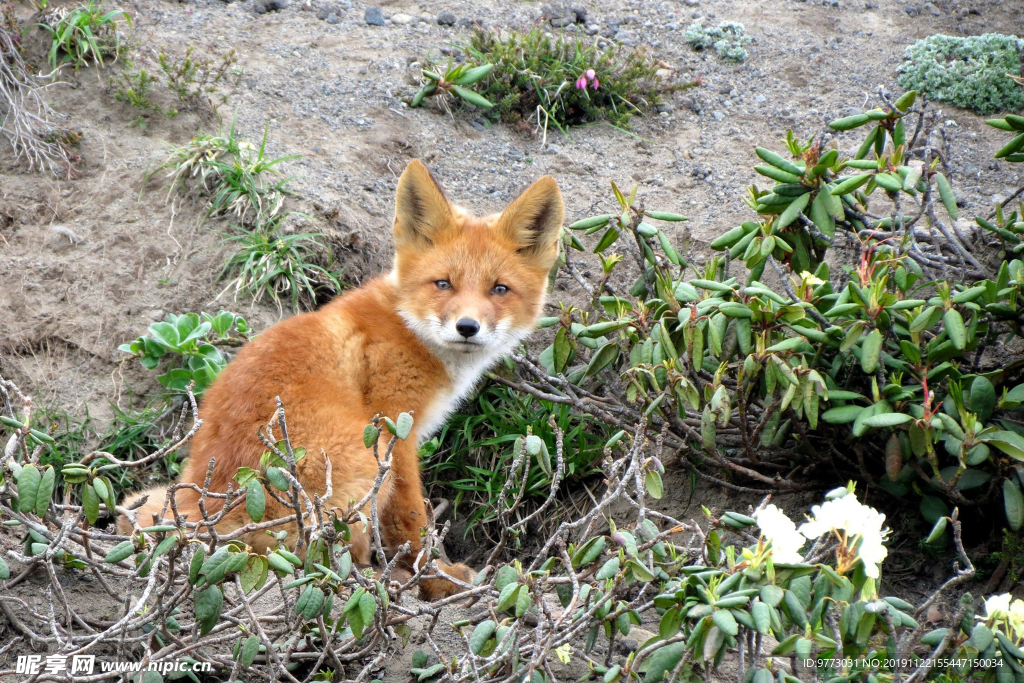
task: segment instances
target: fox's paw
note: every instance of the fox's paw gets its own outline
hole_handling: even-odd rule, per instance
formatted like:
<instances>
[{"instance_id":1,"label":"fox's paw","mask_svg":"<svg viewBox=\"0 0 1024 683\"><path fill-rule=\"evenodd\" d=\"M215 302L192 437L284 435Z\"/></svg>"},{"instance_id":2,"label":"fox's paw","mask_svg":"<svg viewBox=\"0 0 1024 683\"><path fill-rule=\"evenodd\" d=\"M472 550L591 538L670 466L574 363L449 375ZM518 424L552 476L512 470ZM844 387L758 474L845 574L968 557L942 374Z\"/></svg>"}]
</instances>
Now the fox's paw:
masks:
<instances>
[{"instance_id":1,"label":"fox's paw","mask_svg":"<svg viewBox=\"0 0 1024 683\"><path fill-rule=\"evenodd\" d=\"M426 601L433 601L463 592L466 588L444 579L431 579L423 581L420 585L420 598ZM439 563L440 568L444 573L465 584L472 584L477 573L468 566L462 563L447 565Z\"/></svg>"}]
</instances>

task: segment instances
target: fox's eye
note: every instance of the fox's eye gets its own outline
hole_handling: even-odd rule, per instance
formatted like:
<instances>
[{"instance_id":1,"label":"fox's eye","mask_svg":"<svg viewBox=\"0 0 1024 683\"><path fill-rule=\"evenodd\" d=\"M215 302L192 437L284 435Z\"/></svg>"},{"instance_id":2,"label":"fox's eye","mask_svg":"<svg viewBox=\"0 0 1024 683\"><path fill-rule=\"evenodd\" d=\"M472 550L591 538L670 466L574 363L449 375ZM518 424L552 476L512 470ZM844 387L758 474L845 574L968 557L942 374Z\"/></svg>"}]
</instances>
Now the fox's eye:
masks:
<instances>
[{"instance_id":1,"label":"fox's eye","mask_svg":"<svg viewBox=\"0 0 1024 683\"><path fill-rule=\"evenodd\" d=\"M492 288L491 293L500 296L506 295L508 291L508 287L502 284L497 284Z\"/></svg>"},{"instance_id":2,"label":"fox's eye","mask_svg":"<svg viewBox=\"0 0 1024 683\"><path fill-rule=\"evenodd\" d=\"M446 280L442 279L436 281L434 283L439 290L451 290L452 286L450 282Z\"/></svg>"}]
</instances>

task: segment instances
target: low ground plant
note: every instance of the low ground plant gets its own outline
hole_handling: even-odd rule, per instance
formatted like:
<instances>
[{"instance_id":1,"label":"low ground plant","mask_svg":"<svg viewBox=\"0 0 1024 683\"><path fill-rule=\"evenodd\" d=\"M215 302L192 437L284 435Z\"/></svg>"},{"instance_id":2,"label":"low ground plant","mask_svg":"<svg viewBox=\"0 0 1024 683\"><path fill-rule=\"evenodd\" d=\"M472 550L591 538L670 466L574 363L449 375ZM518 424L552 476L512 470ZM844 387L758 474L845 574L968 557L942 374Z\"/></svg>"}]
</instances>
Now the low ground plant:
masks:
<instances>
[{"instance_id":1,"label":"low ground plant","mask_svg":"<svg viewBox=\"0 0 1024 683\"><path fill-rule=\"evenodd\" d=\"M295 467L312 454L288 441L283 404L262 433L267 450L258 469L243 468L237 473L238 493L227 493L223 511L212 516L200 505L204 519L145 526L126 509L135 529L128 538L103 533L97 525L116 505L104 472L133 463L98 464L95 452L60 468L80 504L51 500L57 468L37 462L41 446L29 447L31 432L12 423L28 424L32 404L5 380L3 413L9 434L0 507L8 521L23 529L24 545L0 561L0 581L43 564L49 574L80 569L140 587L122 609L123 595L107 590L124 615L111 624L87 629L63 591L47 593L69 620L64 632L52 636L43 615L19 613L19 623L42 644L58 639L89 652L101 642L119 655L155 662L182 657L175 640L188 638L191 661L209 662L219 680L234 680L240 671L293 671L304 682L335 676L334 661L345 661L347 677L376 671L388 653L410 642L410 619L426 616L424 648L413 654L410 674L422 680L554 683L561 664L579 661L592 676L611 682L675 683L681 676L705 678L728 661L740 680L764 682L907 680L963 681L1021 665L1023 602L998 594L977 603L969 593L956 598L953 613L925 629L927 610L975 575L962 545L961 523L955 510L929 536L950 532L957 554L951 579L917 605L882 592L891 537L884 515L859 501L853 485L829 492L799 526L786 510L764 501L754 510L706 513L700 520L684 521L650 508L648 500L660 498L664 441L641 419L634 432L614 434L604 445L601 466L607 486L588 513L560 524L529 558L507 562L498 558L531 519L511 517L524 498L511 483L502 490L500 537L482 571L465 594L422 606L401 599L424 576L438 574L434 549L440 539L427 519L425 559L411 579L397 579L396 559L383 557L379 572L363 571L352 563L350 525L360 520L380 539L378 516L360 517L358 510L376 498L390 469L394 445L409 434L412 416L374 417L363 438L379 462L379 472L365 500L325 516L321 497L301 489ZM283 543L262 556L227 534L212 536L204 529L241 504L255 526L297 521L312 533L298 542L304 559ZM451 625L460 636L450 651L439 647L437 608L470 597L483 606ZM287 510L281 520L266 520L266 496L275 496ZM509 444L517 459L532 457L529 435ZM630 643L636 625L657 621L657 632ZM177 448L201 427L197 419L189 433L137 463ZM272 591L286 597L271 604L261 598ZM560 449L551 467L565 471ZM291 647L300 632L304 648ZM611 508L626 509L611 520ZM617 640L626 648L614 655Z\"/></svg>"},{"instance_id":2,"label":"low ground plant","mask_svg":"<svg viewBox=\"0 0 1024 683\"><path fill-rule=\"evenodd\" d=\"M56 8L47 13L45 20L37 25L51 35L51 44L47 57L51 67L55 69L62 64L70 64L76 70L91 63L103 66L105 59L118 58L124 38L119 31L121 23L131 29L131 17L123 10L117 9L106 11L101 0L90 0L86 4L73 8Z\"/></svg>"},{"instance_id":3,"label":"low ground plant","mask_svg":"<svg viewBox=\"0 0 1024 683\"><path fill-rule=\"evenodd\" d=\"M488 118L546 130L549 125L563 130L571 126L604 121L616 126L626 126L633 115L659 103L661 85L656 75L657 65L643 50L615 44L602 48L578 35L563 33L553 36L542 28L526 32L478 32L463 49L467 62L481 66L463 71L454 78L441 77L442 72L429 62L424 71L425 85L418 98L441 91L450 92L472 104L484 107ZM467 93L473 94L483 100L467 99ZM472 80L460 86L459 77ZM449 89L440 87L442 83L452 83Z\"/></svg>"},{"instance_id":4,"label":"low ground plant","mask_svg":"<svg viewBox=\"0 0 1024 683\"><path fill-rule=\"evenodd\" d=\"M225 291L231 290L236 301L239 295L252 297L257 302L267 297L280 307L282 298L290 299L292 311L298 312L302 307L313 309L321 299L338 294L343 288L333 270L333 255L330 249L322 244L319 235L314 233L300 234L284 232L282 216L278 215L249 230L241 229L239 234L226 237L225 242L237 248L226 261L219 278L230 280Z\"/></svg>"},{"instance_id":5,"label":"low ground plant","mask_svg":"<svg viewBox=\"0 0 1024 683\"><path fill-rule=\"evenodd\" d=\"M185 109L194 110L206 104L216 115L220 106L226 102L226 94L221 91L238 75L237 55L234 49L229 50L222 55L207 56L195 54L194 45L186 47L185 54L179 58L165 51L157 53L157 62L167 87L176 96L179 106Z\"/></svg>"},{"instance_id":6,"label":"low ground plant","mask_svg":"<svg viewBox=\"0 0 1024 683\"><path fill-rule=\"evenodd\" d=\"M551 484L555 476L552 454L561 448L565 471L557 476L569 482L578 482L600 472L599 462L607 435L594 419L575 416L569 406L560 406L513 391L497 383L488 386L466 407L449 419L438 435L421 446L426 485L454 491L453 505L458 515L466 509L466 534L482 528L498 519L501 492L510 478L519 481L523 489L525 515L530 503L536 506L551 494ZM531 436L531 449L538 449L518 469L513 467L515 456L509 445L526 434ZM556 433L562 434L562 442L556 441Z\"/></svg>"},{"instance_id":7,"label":"low ground plant","mask_svg":"<svg viewBox=\"0 0 1024 683\"><path fill-rule=\"evenodd\" d=\"M119 347L120 351L129 355L124 360L137 360L147 369L163 368L164 372L156 378L170 392L181 394L191 387L200 395L210 384L227 362L223 349L241 346L248 340L251 331L244 318L227 311L220 311L217 315L189 313L181 315L170 314L166 321L152 323L147 334Z\"/></svg>"},{"instance_id":8,"label":"low ground plant","mask_svg":"<svg viewBox=\"0 0 1024 683\"><path fill-rule=\"evenodd\" d=\"M743 25L735 22L723 22L715 26L706 27L700 22L695 22L686 29L685 36L688 44L694 49L700 51L712 49L723 59L731 62L742 63L748 58L748 52L746 47L752 40L750 36L746 35Z\"/></svg>"},{"instance_id":9,"label":"low ground plant","mask_svg":"<svg viewBox=\"0 0 1024 683\"><path fill-rule=\"evenodd\" d=\"M238 73L236 53L231 50L220 56L210 57L195 54L194 46L188 46L183 57L179 58L163 51L146 54L138 44L125 51L120 70L109 78L115 99L125 103L140 111L143 118L153 111L174 119L182 110L209 112L219 120L219 107L227 102L227 94L221 89L227 87ZM173 102L164 105L167 93L173 97Z\"/></svg>"},{"instance_id":10,"label":"low ground plant","mask_svg":"<svg viewBox=\"0 0 1024 683\"><path fill-rule=\"evenodd\" d=\"M147 181L158 172L165 171L169 182L168 200L174 192L206 197L209 201L207 216L231 215L243 225L253 225L269 221L279 213L285 198L290 192L286 186L292 177L283 177L276 167L280 164L300 157L294 154L270 159L266 153L269 125L265 127L262 139L258 145L239 137L234 121L228 131L217 135L198 135L186 144L173 150L166 160L146 174Z\"/></svg>"},{"instance_id":11,"label":"low ground plant","mask_svg":"<svg viewBox=\"0 0 1024 683\"><path fill-rule=\"evenodd\" d=\"M900 68L899 83L904 88L921 92L935 100L946 102L986 115L1007 111L1013 112L1024 108L1024 91L1016 81L1022 76L1022 56L1024 52L1024 41L1016 36L988 33L978 36L957 37L938 34L917 41L906 49L906 60Z\"/></svg>"}]
</instances>

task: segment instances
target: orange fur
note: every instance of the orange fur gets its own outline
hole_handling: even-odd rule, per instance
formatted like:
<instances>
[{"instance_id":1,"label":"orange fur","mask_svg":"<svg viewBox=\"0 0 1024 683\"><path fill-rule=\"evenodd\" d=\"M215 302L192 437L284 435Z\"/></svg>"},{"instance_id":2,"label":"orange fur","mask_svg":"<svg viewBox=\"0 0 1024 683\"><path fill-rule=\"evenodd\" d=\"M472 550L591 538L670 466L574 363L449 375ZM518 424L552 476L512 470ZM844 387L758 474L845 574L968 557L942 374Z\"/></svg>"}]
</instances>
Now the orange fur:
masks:
<instances>
[{"instance_id":1,"label":"orange fur","mask_svg":"<svg viewBox=\"0 0 1024 683\"><path fill-rule=\"evenodd\" d=\"M303 487L322 496L325 490L325 453L333 467L333 496L327 506L344 509L367 493L378 471L375 459L362 443L362 431L376 413L392 416L411 411L416 419L412 436L395 447L392 471L385 480L379 501L384 543L391 548L410 541L414 557L420 548L420 530L426 520L416 445L430 435L473 386L485 370L527 334L542 310L548 274L556 257L564 210L558 186L551 177L541 178L500 214L478 219L450 204L419 160L411 161L398 184L394 228L396 256L392 272L344 295L315 312L302 314L274 325L243 348L207 391L200 410L204 423L193 440L192 453L182 473L182 481L203 484L211 457L216 459L210 490L224 493L239 467L258 468L260 455L266 450L256 435L275 409L275 397L280 396L287 411L290 442L309 453L297 468ZM125 505L145 494L150 498L136 513L141 525L158 519L166 498L161 488L130 496ZM178 490L176 508L193 522L201 519L195 491ZM421 592L429 600L454 593L459 589L445 580L424 581ZM223 534L249 522L243 506L233 509L217 528ZM274 539L264 531L243 539L259 553L273 548ZM354 540L354 560L369 564L369 541L361 530ZM478 321L480 333L466 340L454 323L466 319ZM454 577L469 581L474 573L463 564L442 567ZM266 520L287 515L287 511L268 495ZM216 513L222 501L208 499L207 511ZM124 518L118 521L123 533L132 527ZM494 289L499 284L507 287L507 294ZM289 540L294 545L294 525Z\"/></svg>"}]
</instances>

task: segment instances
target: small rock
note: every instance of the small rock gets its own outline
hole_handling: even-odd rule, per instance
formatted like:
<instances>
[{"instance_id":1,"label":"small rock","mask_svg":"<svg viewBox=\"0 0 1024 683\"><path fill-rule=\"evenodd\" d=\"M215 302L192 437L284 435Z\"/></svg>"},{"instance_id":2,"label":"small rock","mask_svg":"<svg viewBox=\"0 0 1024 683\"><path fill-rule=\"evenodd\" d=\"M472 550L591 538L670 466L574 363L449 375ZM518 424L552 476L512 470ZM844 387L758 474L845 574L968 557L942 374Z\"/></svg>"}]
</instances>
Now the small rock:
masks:
<instances>
[{"instance_id":1,"label":"small rock","mask_svg":"<svg viewBox=\"0 0 1024 683\"><path fill-rule=\"evenodd\" d=\"M457 23L459 25L468 27L473 26L477 26L482 27L484 24L483 20L476 18L472 18L464 17L459 19Z\"/></svg>"},{"instance_id":2,"label":"small rock","mask_svg":"<svg viewBox=\"0 0 1024 683\"><path fill-rule=\"evenodd\" d=\"M866 2L865 5L865 10L869 11L878 9L878 5L876 3L872 2Z\"/></svg>"},{"instance_id":3,"label":"small rock","mask_svg":"<svg viewBox=\"0 0 1024 683\"><path fill-rule=\"evenodd\" d=\"M556 145L548 143L542 149L542 154L554 155L559 153L559 149Z\"/></svg>"},{"instance_id":4,"label":"small rock","mask_svg":"<svg viewBox=\"0 0 1024 683\"><path fill-rule=\"evenodd\" d=\"M621 44L630 46L635 45L636 41L633 33L629 31L619 29L612 37L613 41Z\"/></svg>"},{"instance_id":5,"label":"small rock","mask_svg":"<svg viewBox=\"0 0 1024 683\"><path fill-rule=\"evenodd\" d=\"M765 103L766 101L766 97L760 94L754 97L756 103Z\"/></svg>"},{"instance_id":6,"label":"small rock","mask_svg":"<svg viewBox=\"0 0 1024 683\"><path fill-rule=\"evenodd\" d=\"M699 5L699 0L684 0L684 4L690 7L695 7Z\"/></svg>"},{"instance_id":7,"label":"small rock","mask_svg":"<svg viewBox=\"0 0 1024 683\"><path fill-rule=\"evenodd\" d=\"M283 10L290 5L290 0L263 0L257 3L254 8L257 14L263 14L267 12Z\"/></svg>"},{"instance_id":8,"label":"small rock","mask_svg":"<svg viewBox=\"0 0 1024 683\"><path fill-rule=\"evenodd\" d=\"M455 14L449 11L443 11L437 15L436 21L438 25L447 26L454 26L458 20Z\"/></svg>"},{"instance_id":9,"label":"small rock","mask_svg":"<svg viewBox=\"0 0 1024 683\"><path fill-rule=\"evenodd\" d=\"M572 8L568 6L559 4L548 6L542 6L542 19L546 20L552 27L559 28L576 24L578 20L576 11Z\"/></svg>"},{"instance_id":10,"label":"small rock","mask_svg":"<svg viewBox=\"0 0 1024 683\"><path fill-rule=\"evenodd\" d=\"M393 15L392 14L391 19L392 23L398 25L406 25L411 24L413 20L413 16L403 13L397 13Z\"/></svg>"},{"instance_id":11,"label":"small rock","mask_svg":"<svg viewBox=\"0 0 1024 683\"><path fill-rule=\"evenodd\" d=\"M662 114L667 114L673 112L673 106L670 104L661 104L657 106L657 111Z\"/></svg>"},{"instance_id":12,"label":"small rock","mask_svg":"<svg viewBox=\"0 0 1024 683\"><path fill-rule=\"evenodd\" d=\"M385 20L382 11L379 7L371 6L367 6L364 16L366 24L374 26L385 26Z\"/></svg>"},{"instance_id":13,"label":"small rock","mask_svg":"<svg viewBox=\"0 0 1024 683\"><path fill-rule=\"evenodd\" d=\"M927 12L934 16L940 16L941 12L932 2L928 2L923 5L922 9Z\"/></svg>"},{"instance_id":14,"label":"small rock","mask_svg":"<svg viewBox=\"0 0 1024 683\"><path fill-rule=\"evenodd\" d=\"M920 8L916 5L911 5L909 4L904 6L904 10L906 14L912 17L920 14Z\"/></svg>"},{"instance_id":15,"label":"small rock","mask_svg":"<svg viewBox=\"0 0 1024 683\"><path fill-rule=\"evenodd\" d=\"M333 4L327 4L319 7L316 13L317 18L324 21L328 21L330 15L334 14L340 22L340 17L342 13L341 5ZM339 23L337 21L330 23Z\"/></svg>"},{"instance_id":16,"label":"small rock","mask_svg":"<svg viewBox=\"0 0 1024 683\"><path fill-rule=\"evenodd\" d=\"M720 121L724 119L725 117L724 113L721 112L716 110L712 112L712 115L715 120Z\"/></svg>"},{"instance_id":17,"label":"small rock","mask_svg":"<svg viewBox=\"0 0 1024 683\"><path fill-rule=\"evenodd\" d=\"M667 79L671 77L672 73L671 69L658 68L655 75L659 78L663 79Z\"/></svg>"},{"instance_id":18,"label":"small rock","mask_svg":"<svg viewBox=\"0 0 1024 683\"><path fill-rule=\"evenodd\" d=\"M341 18L336 12L331 12L325 17L324 21L329 24L337 24L341 22Z\"/></svg>"}]
</instances>

